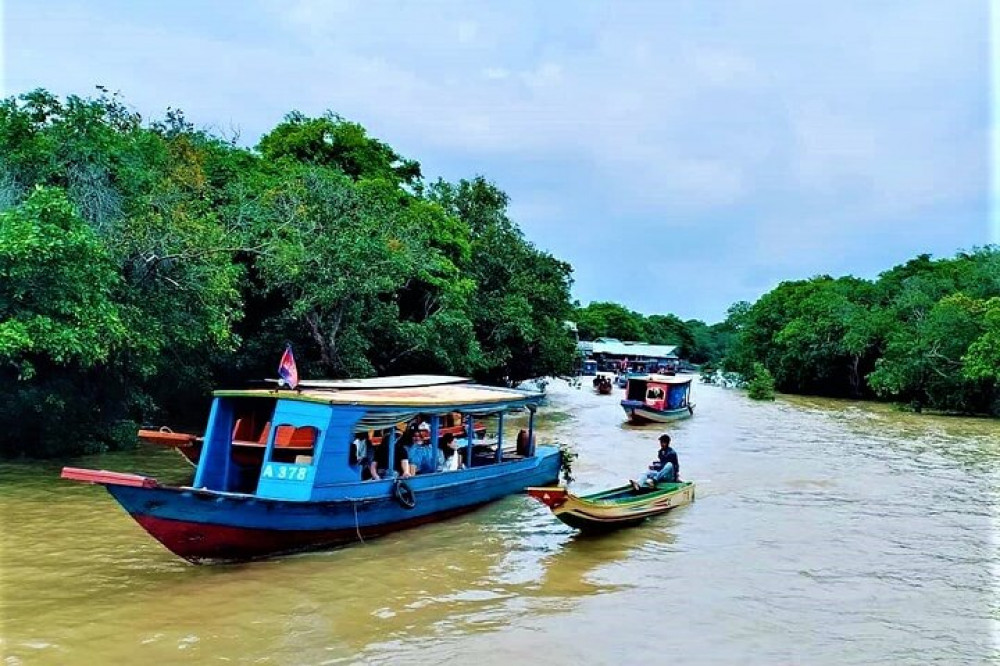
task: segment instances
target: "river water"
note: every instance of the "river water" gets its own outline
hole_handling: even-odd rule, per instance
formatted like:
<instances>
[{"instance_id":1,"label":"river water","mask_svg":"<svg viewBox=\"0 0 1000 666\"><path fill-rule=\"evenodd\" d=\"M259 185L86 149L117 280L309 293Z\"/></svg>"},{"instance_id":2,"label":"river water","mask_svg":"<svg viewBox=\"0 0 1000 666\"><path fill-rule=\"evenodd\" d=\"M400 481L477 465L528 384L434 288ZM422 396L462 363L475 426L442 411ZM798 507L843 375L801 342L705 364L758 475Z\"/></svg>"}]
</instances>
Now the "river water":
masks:
<instances>
[{"instance_id":1,"label":"river water","mask_svg":"<svg viewBox=\"0 0 1000 666\"><path fill-rule=\"evenodd\" d=\"M689 664L1000 664L996 501L1000 492L1000 422L899 413L886 406L785 396L773 403L751 403L742 393L698 384L696 417L670 427L685 479L697 481L697 502L635 528L599 538L581 538L523 495L511 497L468 515L337 550L240 565L194 567L174 557L144 533L102 489L58 480L62 463L144 473L183 482L191 469L173 452L145 449L48 464L0 465L0 510L3 522L0 610L3 664L399 664L474 663L480 666L544 660L548 664L664 663L680 659ZM655 453L659 427L626 427L616 396L601 396L556 382L540 420L544 438L571 444L578 453L575 488L580 492L615 485L640 472Z\"/></svg>"}]
</instances>

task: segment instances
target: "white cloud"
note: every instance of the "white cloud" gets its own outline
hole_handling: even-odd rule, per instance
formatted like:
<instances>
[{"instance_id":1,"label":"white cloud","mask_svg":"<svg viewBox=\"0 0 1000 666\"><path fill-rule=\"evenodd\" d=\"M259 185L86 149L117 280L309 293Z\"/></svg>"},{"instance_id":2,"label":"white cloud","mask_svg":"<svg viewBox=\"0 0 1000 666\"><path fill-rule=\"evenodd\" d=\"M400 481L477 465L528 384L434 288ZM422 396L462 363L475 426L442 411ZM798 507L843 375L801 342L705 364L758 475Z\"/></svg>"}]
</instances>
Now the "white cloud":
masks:
<instances>
[{"instance_id":1,"label":"white cloud","mask_svg":"<svg viewBox=\"0 0 1000 666\"><path fill-rule=\"evenodd\" d=\"M475 41L479 33L479 25L474 21L460 21L457 27L457 35L458 39L461 44L470 44Z\"/></svg>"},{"instance_id":2,"label":"white cloud","mask_svg":"<svg viewBox=\"0 0 1000 666\"><path fill-rule=\"evenodd\" d=\"M560 79L562 74L562 68L559 64L551 62L544 62L534 69L527 71L521 73L521 79L528 88L542 88L550 86L557 83Z\"/></svg>"},{"instance_id":3,"label":"white cloud","mask_svg":"<svg viewBox=\"0 0 1000 666\"><path fill-rule=\"evenodd\" d=\"M493 80L501 80L506 79L510 76L510 72L506 68L500 67L488 67L483 70L483 74L485 78Z\"/></svg>"}]
</instances>

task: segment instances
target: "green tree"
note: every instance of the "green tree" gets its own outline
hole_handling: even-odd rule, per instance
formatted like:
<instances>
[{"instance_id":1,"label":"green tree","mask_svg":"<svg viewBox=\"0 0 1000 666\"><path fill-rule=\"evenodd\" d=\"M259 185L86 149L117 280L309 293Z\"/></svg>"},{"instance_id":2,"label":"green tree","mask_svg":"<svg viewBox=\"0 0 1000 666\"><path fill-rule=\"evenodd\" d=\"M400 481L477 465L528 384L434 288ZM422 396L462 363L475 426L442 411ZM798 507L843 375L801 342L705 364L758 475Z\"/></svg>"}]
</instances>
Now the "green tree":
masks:
<instances>
[{"instance_id":1,"label":"green tree","mask_svg":"<svg viewBox=\"0 0 1000 666\"><path fill-rule=\"evenodd\" d=\"M1000 384L1000 297L993 297L981 304L980 309L982 316L982 333L969 346L967 352L963 357L965 375L968 379L992 381L996 384Z\"/></svg>"},{"instance_id":2,"label":"green tree","mask_svg":"<svg viewBox=\"0 0 1000 666\"><path fill-rule=\"evenodd\" d=\"M37 188L21 206L0 214L0 357L17 368L21 376L30 377L34 371L33 359L58 365L77 364L86 368L104 362L126 335L120 309L112 298L119 281L108 253L95 234L75 211L62 191L51 188Z\"/></svg>"},{"instance_id":3,"label":"green tree","mask_svg":"<svg viewBox=\"0 0 1000 666\"><path fill-rule=\"evenodd\" d=\"M531 245L507 215L508 197L492 183L479 177L454 184L438 181L429 188L429 197L468 227L471 237L470 262L462 267L476 285L469 302L470 315L482 355L478 376L488 381L513 383L536 376L565 374L571 371L575 358L575 343L563 326L573 313L570 302L571 266Z\"/></svg>"},{"instance_id":4,"label":"green tree","mask_svg":"<svg viewBox=\"0 0 1000 666\"><path fill-rule=\"evenodd\" d=\"M6 434L0 445L5 453L49 453L69 426L80 425L75 435L85 442L107 436L100 426L98 387L93 384L112 355L128 336L121 308L114 298L120 282L109 253L59 189L38 188L19 206L0 214L0 357L2 385L0 428Z\"/></svg>"},{"instance_id":5,"label":"green tree","mask_svg":"<svg viewBox=\"0 0 1000 666\"><path fill-rule=\"evenodd\" d=\"M775 381L769 370L762 363L754 363L753 374L747 385L748 396L752 399L757 400L774 400L775 396Z\"/></svg>"},{"instance_id":6,"label":"green tree","mask_svg":"<svg viewBox=\"0 0 1000 666\"><path fill-rule=\"evenodd\" d=\"M393 183L415 184L421 176L419 163L401 158L393 149L384 143L368 136L366 130L359 124L350 122L331 112L319 118L310 118L299 112L292 112L286 116L285 120L261 139L258 148L264 158L270 161L278 161L286 158L305 164L333 167L355 180L370 179L384 179Z\"/></svg>"},{"instance_id":7,"label":"green tree","mask_svg":"<svg viewBox=\"0 0 1000 666\"><path fill-rule=\"evenodd\" d=\"M575 316L581 339L590 340L602 337L633 341L647 341L648 334L647 323L644 317L640 314L630 310L619 304L607 302L595 302L577 310Z\"/></svg>"}]
</instances>

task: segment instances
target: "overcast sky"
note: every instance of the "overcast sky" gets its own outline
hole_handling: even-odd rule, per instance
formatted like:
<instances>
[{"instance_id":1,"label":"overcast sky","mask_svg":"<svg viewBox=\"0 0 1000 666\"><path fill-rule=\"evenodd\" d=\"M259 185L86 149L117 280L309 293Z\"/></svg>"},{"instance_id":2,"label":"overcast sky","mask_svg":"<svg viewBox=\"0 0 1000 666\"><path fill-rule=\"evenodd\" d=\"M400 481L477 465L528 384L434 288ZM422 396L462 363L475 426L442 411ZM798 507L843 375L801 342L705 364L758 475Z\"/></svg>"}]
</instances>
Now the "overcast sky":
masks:
<instances>
[{"instance_id":1,"label":"overcast sky","mask_svg":"<svg viewBox=\"0 0 1000 666\"><path fill-rule=\"evenodd\" d=\"M986 0L870 2L633 1L603 2L392 2L339 0L127 1L6 0L4 4L4 95L45 87L58 94L92 94L97 83L119 91L147 117L178 106L198 125L238 131L249 146L293 108L314 115L331 108L422 164L425 177L453 180L482 173L510 194L512 216L536 244L575 267L574 295L583 303L610 299L647 314L668 312L715 323L736 300L754 300L783 280L826 274L869 277L924 252L941 257L1000 239L990 224L990 15Z\"/></svg>"}]
</instances>

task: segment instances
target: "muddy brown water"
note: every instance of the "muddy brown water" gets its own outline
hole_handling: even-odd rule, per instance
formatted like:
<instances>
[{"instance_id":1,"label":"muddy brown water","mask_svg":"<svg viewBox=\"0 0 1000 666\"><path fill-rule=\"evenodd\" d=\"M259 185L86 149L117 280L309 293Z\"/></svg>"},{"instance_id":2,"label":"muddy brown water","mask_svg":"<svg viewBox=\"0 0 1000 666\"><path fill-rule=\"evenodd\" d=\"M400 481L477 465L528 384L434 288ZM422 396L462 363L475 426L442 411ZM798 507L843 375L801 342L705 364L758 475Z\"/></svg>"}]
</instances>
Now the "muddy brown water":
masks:
<instances>
[{"instance_id":1,"label":"muddy brown water","mask_svg":"<svg viewBox=\"0 0 1000 666\"><path fill-rule=\"evenodd\" d=\"M996 504L1000 482L1000 422L908 414L880 405L783 396L773 403L753 403L740 392L695 385L696 417L670 426L685 477L698 483L697 502L637 528L598 538L580 537L525 496L514 496L461 517L336 550L239 565L195 567L179 560L145 535L102 489L58 480L62 463L140 472L179 482L189 478L189 469L177 454L149 449L50 463L0 465L0 635L3 664L340 664L522 663L541 659L550 664L688 663L693 664L998 664L998 553ZM540 419L542 438L572 444L580 455L574 466L577 491L597 490L638 474L654 454L660 427L625 427L617 398L556 383Z\"/></svg>"}]
</instances>

